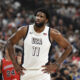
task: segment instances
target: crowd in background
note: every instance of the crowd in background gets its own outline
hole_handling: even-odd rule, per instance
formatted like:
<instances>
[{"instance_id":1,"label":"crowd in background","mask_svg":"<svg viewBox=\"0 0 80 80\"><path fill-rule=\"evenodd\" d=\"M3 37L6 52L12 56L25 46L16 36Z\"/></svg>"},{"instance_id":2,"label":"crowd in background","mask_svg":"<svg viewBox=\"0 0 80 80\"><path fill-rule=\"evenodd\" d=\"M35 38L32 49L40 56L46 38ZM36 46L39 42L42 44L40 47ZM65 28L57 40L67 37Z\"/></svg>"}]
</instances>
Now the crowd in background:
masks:
<instances>
[{"instance_id":1,"label":"crowd in background","mask_svg":"<svg viewBox=\"0 0 80 80\"><path fill-rule=\"evenodd\" d=\"M34 11L38 8L42 7L47 8L49 12L51 17L49 21L49 23L48 25L52 28L58 29L63 35L64 36L67 38L72 45L73 46L73 50L71 54L69 56L63 63L64 64L61 64L60 70L57 71L57 73L54 73L51 75L53 80L59 80L59 79L56 78L61 78L60 80L63 79L61 80L66 80L67 77L67 80L69 80L73 78L73 80L80 80L80 0L23 0L25 1L21 0L0 0L0 40L6 41L15 31L16 33L16 31L19 27L24 26L34 23L35 18L34 13ZM64 51L63 49L57 46L57 43L53 43L52 53L53 51L55 55L51 55L51 62L54 62L57 58L61 56L61 55ZM21 47L23 47L23 40L20 40L18 44ZM2 49L1 47L4 46L0 44L0 54ZM53 58L54 56L55 60Z\"/></svg>"}]
</instances>

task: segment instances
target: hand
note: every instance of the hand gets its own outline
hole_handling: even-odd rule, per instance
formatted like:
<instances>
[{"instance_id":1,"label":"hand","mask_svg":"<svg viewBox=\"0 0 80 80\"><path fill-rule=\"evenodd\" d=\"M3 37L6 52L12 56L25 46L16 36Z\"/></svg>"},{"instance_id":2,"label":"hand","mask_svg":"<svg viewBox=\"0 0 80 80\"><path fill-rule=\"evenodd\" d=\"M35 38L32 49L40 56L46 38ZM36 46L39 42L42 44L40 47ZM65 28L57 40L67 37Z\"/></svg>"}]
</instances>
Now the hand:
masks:
<instances>
[{"instance_id":1,"label":"hand","mask_svg":"<svg viewBox=\"0 0 80 80\"><path fill-rule=\"evenodd\" d=\"M51 73L55 72L58 68L59 67L55 62L54 64L50 63L52 64L42 66L44 69L41 70L45 73Z\"/></svg>"},{"instance_id":2,"label":"hand","mask_svg":"<svg viewBox=\"0 0 80 80\"><path fill-rule=\"evenodd\" d=\"M17 73L23 75L24 75L24 74L23 70L27 70L25 68L17 64L15 64L14 67Z\"/></svg>"}]
</instances>

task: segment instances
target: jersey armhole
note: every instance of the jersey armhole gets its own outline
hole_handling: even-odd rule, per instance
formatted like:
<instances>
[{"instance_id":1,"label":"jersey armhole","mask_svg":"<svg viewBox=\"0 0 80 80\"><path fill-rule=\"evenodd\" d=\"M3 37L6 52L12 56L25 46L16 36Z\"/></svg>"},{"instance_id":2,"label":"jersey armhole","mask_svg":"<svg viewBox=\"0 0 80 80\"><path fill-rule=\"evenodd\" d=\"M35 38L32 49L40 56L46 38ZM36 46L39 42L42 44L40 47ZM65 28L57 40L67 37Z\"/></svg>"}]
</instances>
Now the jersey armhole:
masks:
<instances>
[{"instance_id":1,"label":"jersey armhole","mask_svg":"<svg viewBox=\"0 0 80 80\"><path fill-rule=\"evenodd\" d=\"M52 43L50 39L50 27L48 33L49 42Z\"/></svg>"},{"instance_id":2,"label":"jersey armhole","mask_svg":"<svg viewBox=\"0 0 80 80\"><path fill-rule=\"evenodd\" d=\"M29 28L29 25L28 25L25 37L23 39L24 41L27 36Z\"/></svg>"}]
</instances>

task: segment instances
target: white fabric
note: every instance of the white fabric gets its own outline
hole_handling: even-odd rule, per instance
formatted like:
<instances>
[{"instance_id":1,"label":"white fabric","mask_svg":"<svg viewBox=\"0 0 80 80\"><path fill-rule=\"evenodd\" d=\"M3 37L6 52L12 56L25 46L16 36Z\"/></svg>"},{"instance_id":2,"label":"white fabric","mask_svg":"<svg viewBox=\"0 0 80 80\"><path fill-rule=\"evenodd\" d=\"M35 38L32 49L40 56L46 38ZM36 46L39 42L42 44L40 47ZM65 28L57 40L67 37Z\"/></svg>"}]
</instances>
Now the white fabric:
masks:
<instances>
[{"instance_id":1,"label":"white fabric","mask_svg":"<svg viewBox=\"0 0 80 80\"><path fill-rule=\"evenodd\" d=\"M1 50L0 53L0 63L3 57Z\"/></svg>"},{"instance_id":2,"label":"white fabric","mask_svg":"<svg viewBox=\"0 0 80 80\"><path fill-rule=\"evenodd\" d=\"M34 72L35 71L29 71L29 72L30 75L28 76L32 76L31 73L35 73L32 75L35 75L37 77L38 74L39 76L40 77L45 76L42 78L45 78L41 80L47 80L45 77L46 76L42 74L44 73L39 73L40 71L36 71L42 69L41 68L41 66L45 65L48 61L48 55L51 44L48 37L49 29L49 27L45 26L45 27L44 31L40 33L36 33L34 29L33 25L29 25L29 29L26 37L24 41L24 61L22 66L28 70L31 70L29 69L33 70L37 70ZM27 76L28 74L27 73L28 71L27 71L25 75L25 77L24 76L23 75L22 79L23 80L25 80L27 79L23 79L23 78L24 77L24 78L28 78ZM32 78L28 79L27 80L40 80L42 79L35 79L30 79ZM50 80L49 75L48 76L49 80Z\"/></svg>"},{"instance_id":3,"label":"white fabric","mask_svg":"<svg viewBox=\"0 0 80 80\"><path fill-rule=\"evenodd\" d=\"M31 69L24 71L25 72L24 76L21 76L21 80L52 80L50 78L50 74L46 73L44 73L40 70L29 70Z\"/></svg>"}]
</instances>

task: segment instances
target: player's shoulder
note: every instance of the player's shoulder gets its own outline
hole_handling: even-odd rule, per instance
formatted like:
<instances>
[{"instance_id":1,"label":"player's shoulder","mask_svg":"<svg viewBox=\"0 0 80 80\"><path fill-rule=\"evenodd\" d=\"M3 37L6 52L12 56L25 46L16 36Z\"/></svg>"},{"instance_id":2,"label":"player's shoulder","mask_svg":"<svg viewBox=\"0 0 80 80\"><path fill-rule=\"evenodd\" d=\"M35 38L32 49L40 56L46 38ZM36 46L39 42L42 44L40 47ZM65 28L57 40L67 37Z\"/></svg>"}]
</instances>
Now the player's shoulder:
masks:
<instances>
[{"instance_id":1,"label":"player's shoulder","mask_svg":"<svg viewBox=\"0 0 80 80\"><path fill-rule=\"evenodd\" d=\"M61 34L59 30L51 28L50 29L50 33L56 35L60 35Z\"/></svg>"},{"instance_id":2,"label":"player's shoulder","mask_svg":"<svg viewBox=\"0 0 80 80\"><path fill-rule=\"evenodd\" d=\"M23 31L27 30L28 26L22 26L18 28L18 31L23 30Z\"/></svg>"},{"instance_id":3,"label":"player's shoulder","mask_svg":"<svg viewBox=\"0 0 80 80\"><path fill-rule=\"evenodd\" d=\"M62 36L62 34L56 29L50 28L50 36L52 40L57 40L61 38Z\"/></svg>"},{"instance_id":4,"label":"player's shoulder","mask_svg":"<svg viewBox=\"0 0 80 80\"><path fill-rule=\"evenodd\" d=\"M22 26L18 28L18 30L12 35L15 36L13 35L20 37L18 38L23 38L26 34L28 30L28 26Z\"/></svg>"},{"instance_id":5,"label":"player's shoulder","mask_svg":"<svg viewBox=\"0 0 80 80\"><path fill-rule=\"evenodd\" d=\"M17 29L19 30L25 30L23 31L28 30L29 27L33 27L34 25L35 24L31 24L26 26L21 26L21 27Z\"/></svg>"}]
</instances>

